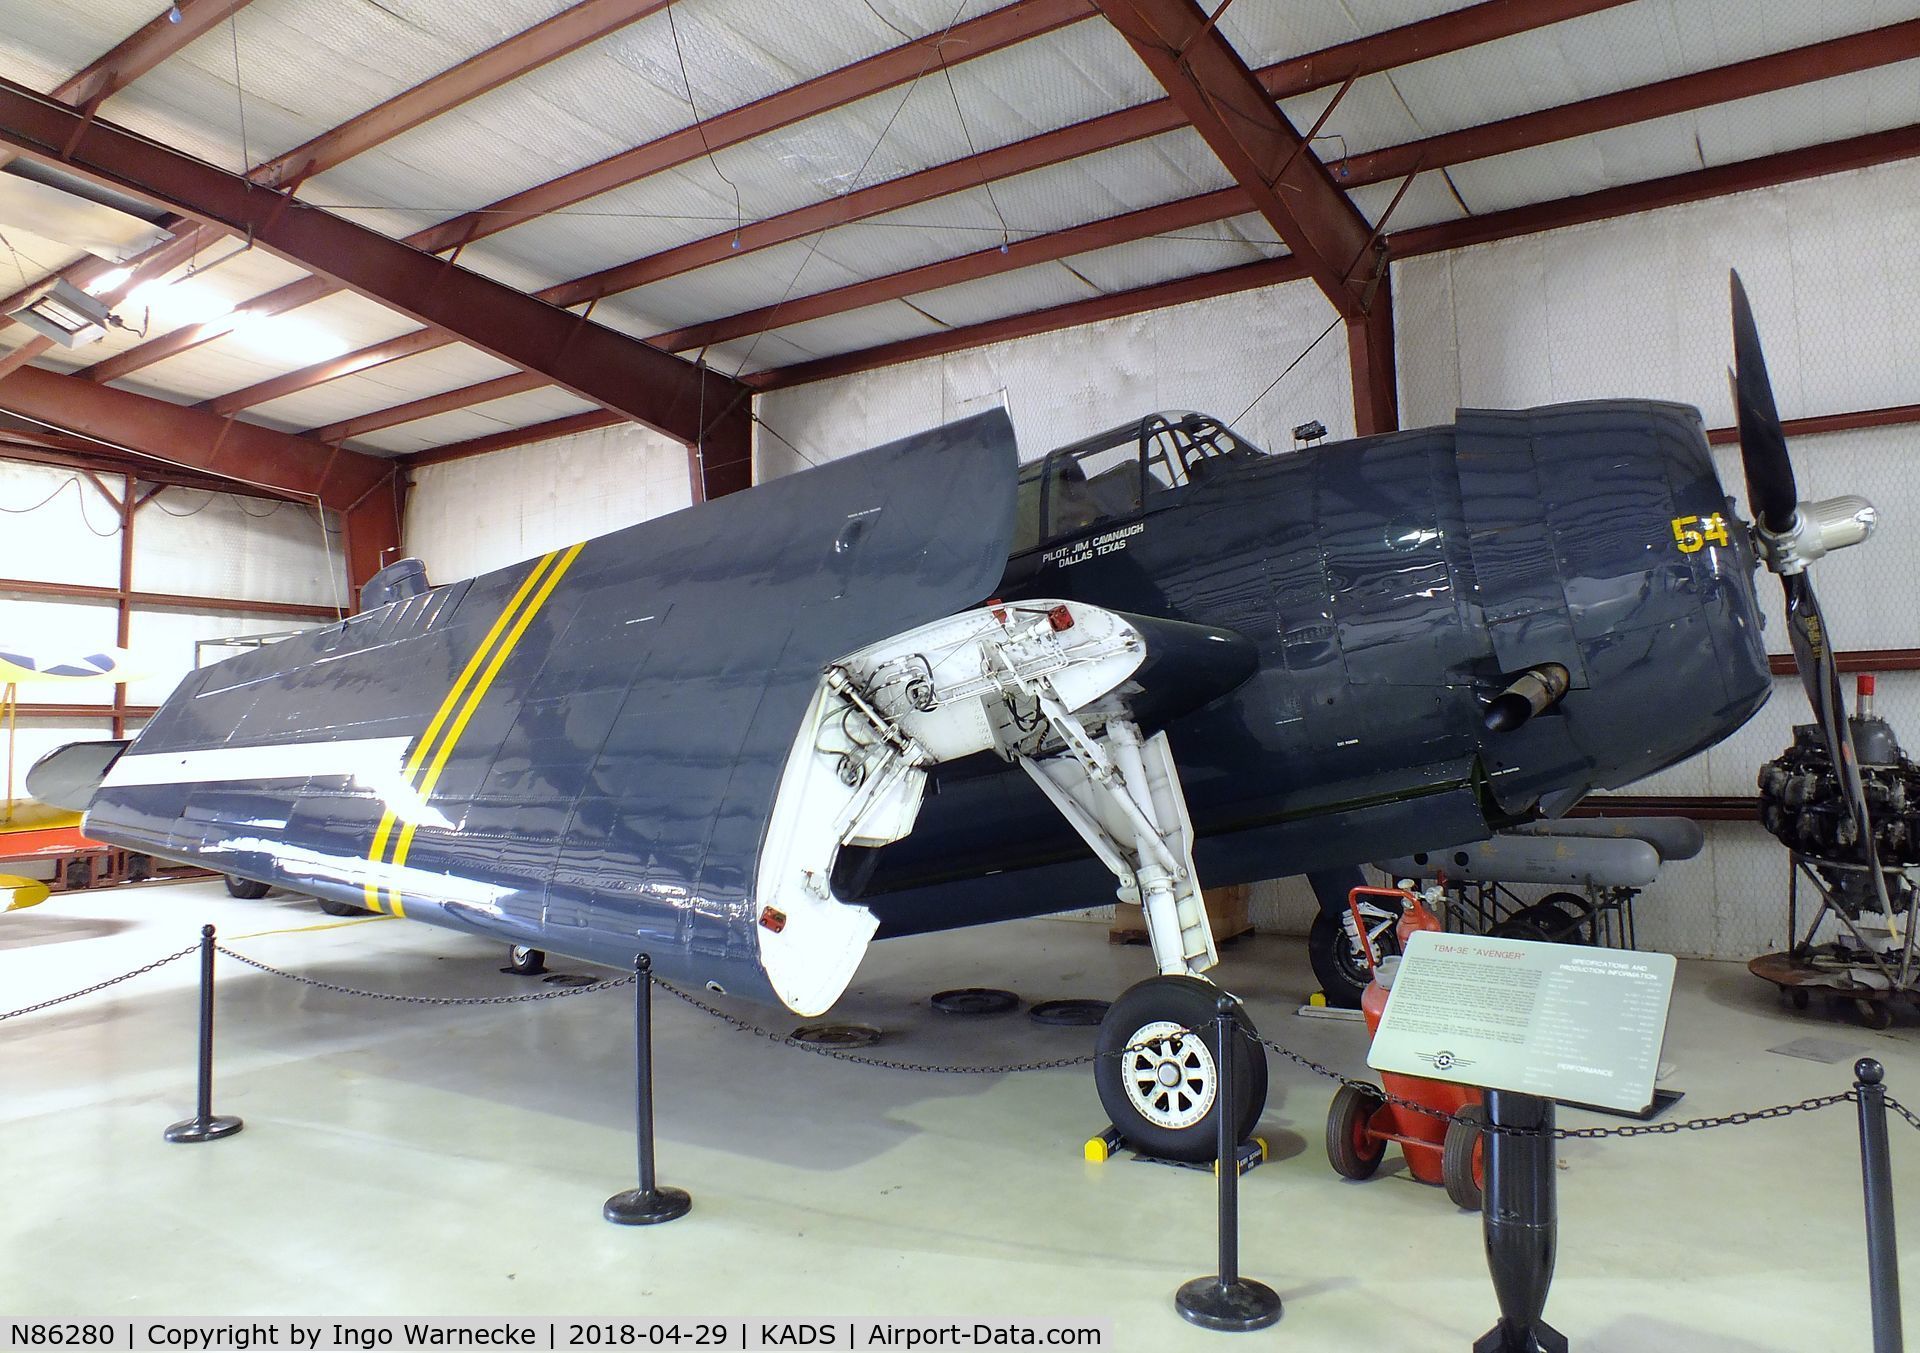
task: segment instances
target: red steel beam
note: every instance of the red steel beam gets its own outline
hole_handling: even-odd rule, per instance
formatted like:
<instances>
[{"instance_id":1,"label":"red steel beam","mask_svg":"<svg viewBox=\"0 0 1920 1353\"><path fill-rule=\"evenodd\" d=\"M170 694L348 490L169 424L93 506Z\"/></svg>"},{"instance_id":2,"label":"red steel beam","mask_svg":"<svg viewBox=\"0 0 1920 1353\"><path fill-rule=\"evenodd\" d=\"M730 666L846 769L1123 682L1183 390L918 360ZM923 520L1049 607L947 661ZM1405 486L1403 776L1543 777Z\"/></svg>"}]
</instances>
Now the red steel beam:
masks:
<instances>
[{"instance_id":1,"label":"red steel beam","mask_svg":"<svg viewBox=\"0 0 1920 1353\"><path fill-rule=\"evenodd\" d=\"M1306 268L1289 256L1230 268L925 335L860 351L836 355L748 375L743 381L757 391L778 389L990 344L1306 278Z\"/></svg>"},{"instance_id":2,"label":"red steel beam","mask_svg":"<svg viewBox=\"0 0 1920 1353\"><path fill-rule=\"evenodd\" d=\"M1849 74L1920 57L1920 18L1773 54L1349 157L1341 163L1344 184L1356 186L1396 179L1421 170L1462 163Z\"/></svg>"},{"instance_id":3,"label":"red steel beam","mask_svg":"<svg viewBox=\"0 0 1920 1353\"><path fill-rule=\"evenodd\" d=\"M249 0L185 0L159 14L109 52L52 90L51 97L91 114L105 100L239 11ZM81 288L117 266L113 262L89 255L66 268L61 275ZM44 283L36 282L0 303L0 329L14 323L9 314ZM0 168L15 157L12 152L0 147Z\"/></svg>"},{"instance_id":4,"label":"red steel beam","mask_svg":"<svg viewBox=\"0 0 1920 1353\"><path fill-rule=\"evenodd\" d=\"M516 79L552 61L666 8L673 0L583 0L573 6L408 89L346 123L255 167L248 176L270 186L295 184Z\"/></svg>"},{"instance_id":5,"label":"red steel beam","mask_svg":"<svg viewBox=\"0 0 1920 1353\"><path fill-rule=\"evenodd\" d=\"M294 149L251 168L245 176L253 182L295 190L301 182L636 21L664 9L672 0L584 0L572 7L403 92ZM108 381L223 337L241 320L279 312L264 296L242 306L227 317L165 333L89 367L84 374L91 380ZM184 261L189 247L173 246L175 261Z\"/></svg>"},{"instance_id":6,"label":"red steel beam","mask_svg":"<svg viewBox=\"0 0 1920 1353\"><path fill-rule=\"evenodd\" d=\"M396 464L390 474L344 512L345 549L352 607L357 611L360 590L379 570L399 555L404 492L403 475Z\"/></svg>"},{"instance_id":7,"label":"red steel beam","mask_svg":"<svg viewBox=\"0 0 1920 1353\"><path fill-rule=\"evenodd\" d=\"M1109 21L1122 35L1263 216L1344 317L1360 316L1367 308L1373 237L1371 227L1320 163L1309 146L1195 0L1095 0Z\"/></svg>"},{"instance_id":8,"label":"red steel beam","mask_svg":"<svg viewBox=\"0 0 1920 1353\"><path fill-rule=\"evenodd\" d=\"M71 112L9 82L0 81L0 142L119 189L250 236L256 245L430 325L437 325L512 365L538 373L587 399L690 444L702 436L701 410L730 403L739 387L735 382L382 235L107 124L84 123Z\"/></svg>"},{"instance_id":9,"label":"red steel beam","mask_svg":"<svg viewBox=\"0 0 1920 1353\"><path fill-rule=\"evenodd\" d=\"M197 474L153 461L85 443L77 443L82 449L54 449L40 443L21 439L11 430L0 431L0 460L43 465L56 468L100 474L132 474L147 483L260 498L267 501L301 501L284 495L267 493L255 486Z\"/></svg>"},{"instance_id":10,"label":"red steel beam","mask_svg":"<svg viewBox=\"0 0 1920 1353\"><path fill-rule=\"evenodd\" d=\"M227 614L283 615L300 618L333 620L338 617L335 609L329 606L212 596L156 592L128 589L124 594L134 605L149 608ZM66 600L117 603L123 595L121 588L23 579L0 578L0 594L40 596Z\"/></svg>"},{"instance_id":11,"label":"red steel beam","mask_svg":"<svg viewBox=\"0 0 1920 1353\"><path fill-rule=\"evenodd\" d=\"M673 351L712 346L778 326L783 327L1099 249L1119 238L1134 239L1185 229L1220 219L1239 192L1230 189L1164 204L1009 243L1004 252L998 245L979 251L657 335L648 341Z\"/></svg>"},{"instance_id":12,"label":"red steel beam","mask_svg":"<svg viewBox=\"0 0 1920 1353\"><path fill-rule=\"evenodd\" d=\"M1176 129L1183 121L1171 99L1162 99L1087 120L863 188L568 281L535 294L562 307L585 303L826 230ZM1626 0L1486 0L1474 5L1270 65L1256 74L1272 98L1285 98L1630 2ZM452 342L446 334L420 330L204 401L202 406L224 415ZM266 314L319 297L319 287L299 281L248 304Z\"/></svg>"},{"instance_id":13,"label":"red steel beam","mask_svg":"<svg viewBox=\"0 0 1920 1353\"><path fill-rule=\"evenodd\" d=\"M1912 126L1587 194L1394 233L1389 238L1393 257L1403 259L1533 234L1920 156L1920 126ZM778 389L1012 338L1048 332L1092 321L1077 317L1082 303L1011 316L960 329L756 373L743 379L756 390ZM1293 279L1251 271L1266 265L1247 266L1175 279L1103 299L1132 298L1112 314L1132 314Z\"/></svg>"},{"instance_id":14,"label":"red steel beam","mask_svg":"<svg viewBox=\"0 0 1920 1353\"><path fill-rule=\"evenodd\" d=\"M1836 414L1820 415L1782 421L1782 431L1789 436L1805 436L1865 429L1920 424L1920 403ZM1711 445L1738 445L1738 427L1722 427L1708 430L1707 436Z\"/></svg>"},{"instance_id":15,"label":"red steel beam","mask_svg":"<svg viewBox=\"0 0 1920 1353\"><path fill-rule=\"evenodd\" d=\"M95 385L28 365L0 382L0 410L164 461L318 500L342 510L391 471L391 463L252 424L239 422L131 392Z\"/></svg>"},{"instance_id":16,"label":"red steel beam","mask_svg":"<svg viewBox=\"0 0 1920 1353\"><path fill-rule=\"evenodd\" d=\"M517 371L502 377L375 411L307 431L304 435L324 443L339 443L370 432L431 417L441 413L541 388L551 384L544 377Z\"/></svg>"},{"instance_id":17,"label":"red steel beam","mask_svg":"<svg viewBox=\"0 0 1920 1353\"><path fill-rule=\"evenodd\" d=\"M145 24L111 50L57 86L50 96L63 103L90 112L104 101L236 13L247 4L249 0L181 0ZM0 149L0 167L13 158L11 153Z\"/></svg>"},{"instance_id":18,"label":"red steel beam","mask_svg":"<svg viewBox=\"0 0 1920 1353\"><path fill-rule=\"evenodd\" d=\"M633 148L406 237L404 242L432 254L457 248L659 172L914 79L939 60L939 50L948 50L949 65L980 56L1092 16L1089 0L1020 0L957 26L943 38L912 41ZM181 330L102 362L100 379L110 380L223 335L226 328L203 335ZM270 316L322 298L340 289L335 280L319 275L292 282L241 307L248 316ZM440 343L456 341L458 335L442 333Z\"/></svg>"},{"instance_id":19,"label":"red steel beam","mask_svg":"<svg viewBox=\"0 0 1920 1353\"><path fill-rule=\"evenodd\" d=\"M409 467L437 464L611 427L627 421L604 411L589 411L428 449L399 459Z\"/></svg>"},{"instance_id":20,"label":"red steel beam","mask_svg":"<svg viewBox=\"0 0 1920 1353\"><path fill-rule=\"evenodd\" d=\"M1185 228L1253 210L1254 202L1243 190L1235 188L1184 199L1064 231L1022 240L1003 255L997 248L744 313L688 327L653 339L664 346L693 347L757 332L772 320L789 325L964 280L971 280L1088 249L1135 241L1168 230ZM1883 29L1880 43L1830 43L1724 68L1623 93L1647 93L1663 106L1682 99L1703 107L1729 88L1755 93L1760 84L1783 89L1814 71L1831 71L1837 63L1874 65L1920 55L1920 20ZM1440 168L1454 162L1447 154L1481 154L1480 130L1488 131L1487 145L1535 145L1616 125L1637 106L1632 98L1608 96L1434 139L1446 142L1452 150L1403 154L1407 147L1391 148L1352 160L1354 185L1384 181L1426 156L1426 168ZM1391 235L1395 256L1420 250L1423 230ZM1504 213L1452 222L1431 229L1473 231ZM1055 241L1078 247L1057 250Z\"/></svg>"},{"instance_id":21,"label":"red steel beam","mask_svg":"<svg viewBox=\"0 0 1920 1353\"><path fill-rule=\"evenodd\" d=\"M36 702L17 703L13 708L21 718L79 719L121 720L151 718L159 707L104 704L87 704Z\"/></svg>"},{"instance_id":22,"label":"red steel beam","mask_svg":"<svg viewBox=\"0 0 1920 1353\"><path fill-rule=\"evenodd\" d=\"M1799 149L1483 215L1395 232L1391 237L1393 256L1402 259L1584 224L1878 165L1920 156L1920 124Z\"/></svg>"}]
</instances>

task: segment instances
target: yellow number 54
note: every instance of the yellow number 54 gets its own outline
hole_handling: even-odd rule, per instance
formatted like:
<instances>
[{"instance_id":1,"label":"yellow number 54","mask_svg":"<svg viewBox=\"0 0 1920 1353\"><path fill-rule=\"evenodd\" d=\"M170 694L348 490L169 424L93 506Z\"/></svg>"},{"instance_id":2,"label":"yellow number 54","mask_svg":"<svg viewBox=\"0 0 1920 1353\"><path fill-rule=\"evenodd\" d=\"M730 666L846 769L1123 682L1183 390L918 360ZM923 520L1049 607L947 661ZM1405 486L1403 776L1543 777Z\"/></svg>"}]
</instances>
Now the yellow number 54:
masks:
<instances>
[{"instance_id":1,"label":"yellow number 54","mask_svg":"<svg viewBox=\"0 0 1920 1353\"><path fill-rule=\"evenodd\" d=\"M1714 513L1703 518L1694 514L1672 519L1671 527L1680 551L1686 554L1698 552L1710 541L1725 546L1729 543L1726 523L1722 514Z\"/></svg>"}]
</instances>

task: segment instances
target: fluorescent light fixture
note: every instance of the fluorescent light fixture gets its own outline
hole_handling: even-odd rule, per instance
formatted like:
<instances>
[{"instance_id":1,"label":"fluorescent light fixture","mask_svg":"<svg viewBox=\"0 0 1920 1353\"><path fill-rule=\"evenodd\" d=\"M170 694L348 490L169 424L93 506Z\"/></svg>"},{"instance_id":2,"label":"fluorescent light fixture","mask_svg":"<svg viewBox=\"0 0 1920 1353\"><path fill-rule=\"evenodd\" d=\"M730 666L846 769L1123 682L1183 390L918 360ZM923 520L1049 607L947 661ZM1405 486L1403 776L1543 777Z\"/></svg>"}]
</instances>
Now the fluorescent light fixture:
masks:
<instances>
[{"instance_id":1,"label":"fluorescent light fixture","mask_svg":"<svg viewBox=\"0 0 1920 1353\"><path fill-rule=\"evenodd\" d=\"M103 337L110 315L106 305L62 279L55 279L51 285L21 307L11 312L11 317L42 335L67 347L75 347L96 341Z\"/></svg>"}]
</instances>

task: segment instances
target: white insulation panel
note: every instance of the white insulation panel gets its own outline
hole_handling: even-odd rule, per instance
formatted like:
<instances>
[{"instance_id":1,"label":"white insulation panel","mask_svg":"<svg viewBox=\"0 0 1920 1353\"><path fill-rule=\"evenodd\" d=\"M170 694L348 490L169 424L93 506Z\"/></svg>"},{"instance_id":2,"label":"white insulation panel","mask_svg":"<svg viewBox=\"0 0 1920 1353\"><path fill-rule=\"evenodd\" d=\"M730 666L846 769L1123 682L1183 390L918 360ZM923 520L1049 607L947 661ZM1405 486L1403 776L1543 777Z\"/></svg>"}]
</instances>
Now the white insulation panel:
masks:
<instances>
[{"instance_id":1,"label":"white insulation panel","mask_svg":"<svg viewBox=\"0 0 1920 1353\"><path fill-rule=\"evenodd\" d=\"M687 507L692 500L686 447L638 425L625 425L416 469L403 529L404 551L425 561L431 580L445 582L483 572Z\"/></svg>"}]
</instances>

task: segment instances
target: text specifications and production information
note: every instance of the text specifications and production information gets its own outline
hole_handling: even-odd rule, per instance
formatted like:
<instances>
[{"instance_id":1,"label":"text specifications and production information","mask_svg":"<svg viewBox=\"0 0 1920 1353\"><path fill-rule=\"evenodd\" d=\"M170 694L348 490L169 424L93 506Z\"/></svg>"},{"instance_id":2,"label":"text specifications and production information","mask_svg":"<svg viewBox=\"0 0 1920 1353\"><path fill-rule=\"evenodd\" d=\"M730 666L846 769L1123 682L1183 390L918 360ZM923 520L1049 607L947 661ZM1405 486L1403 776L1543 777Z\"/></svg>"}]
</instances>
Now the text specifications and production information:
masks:
<instances>
[{"instance_id":1,"label":"text specifications and production information","mask_svg":"<svg viewBox=\"0 0 1920 1353\"><path fill-rule=\"evenodd\" d=\"M1112 1347L1111 1322L1005 1319L889 1320L869 1317L831 1320L733 1319L554 1320L510 1319L495 1320L355 1318L63 1320L7 1321L5 1349L47 1348L173 1350L179 1353L271 1353L275 1350L335 1350L524 1349L549 1351L644 1348L770 1350L1061 1348L1104 1349Z\"/></svg>"},{"instance_id":2,"label":"text specifications and production information","mask_svg":"<svg viewBox=\"0 0 1920 1353\"><path fill-rule=\"evenodd\" d=\"M1672 955L1600 949L1537 941L1507 940L1428 931L1415 933L1400 964L1367 1062L1373 1068L1638 1113L1651 1103L1676 967Z\"/></svg>"}]
</instances>

